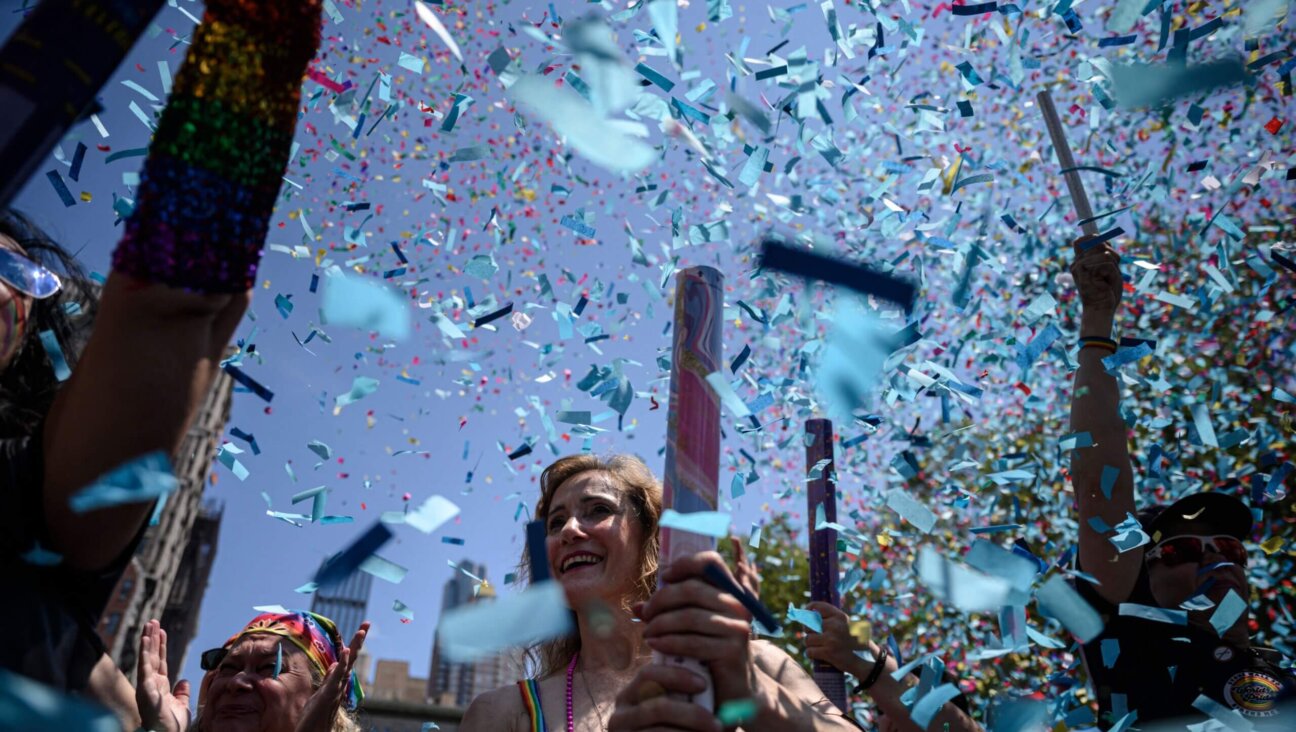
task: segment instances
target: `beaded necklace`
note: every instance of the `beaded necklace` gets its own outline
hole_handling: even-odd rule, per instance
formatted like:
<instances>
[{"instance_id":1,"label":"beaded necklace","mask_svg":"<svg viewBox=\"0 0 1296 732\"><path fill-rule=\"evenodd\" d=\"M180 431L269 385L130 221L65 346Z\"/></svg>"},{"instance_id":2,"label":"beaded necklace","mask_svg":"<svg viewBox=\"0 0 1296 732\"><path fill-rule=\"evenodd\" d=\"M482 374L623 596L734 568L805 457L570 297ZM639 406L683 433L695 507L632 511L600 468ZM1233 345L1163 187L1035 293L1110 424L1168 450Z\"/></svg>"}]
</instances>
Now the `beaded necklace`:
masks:
<instances>
[{"instance_id":1,"label":"beaded necklace","mask_svg":"<svg viewBox=\"0 0 1296 732\"><path fill-rule=\"evenodd\" d=\"M567 732L575 732L574 726L573 703L573 678L574 672L579 656L579 651L573 657L568 667L566 674L566 712Z\"/></svg>"}]
</instances>

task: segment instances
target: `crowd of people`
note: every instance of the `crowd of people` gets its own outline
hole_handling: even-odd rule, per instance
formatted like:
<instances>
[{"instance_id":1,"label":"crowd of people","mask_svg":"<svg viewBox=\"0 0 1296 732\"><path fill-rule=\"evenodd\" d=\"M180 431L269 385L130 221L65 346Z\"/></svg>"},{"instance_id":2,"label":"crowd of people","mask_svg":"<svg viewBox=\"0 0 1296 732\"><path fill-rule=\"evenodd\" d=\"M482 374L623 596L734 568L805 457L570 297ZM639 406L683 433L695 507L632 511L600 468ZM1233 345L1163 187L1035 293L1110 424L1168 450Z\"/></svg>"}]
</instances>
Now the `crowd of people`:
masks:
<instances>
[{"instance_id":1,"label":"crowd of people","mask_svg":"<svg viewBox=\"0 0 1296 732\"><path fill-rule=\"evenodd\" d=\"M154 506L144 501L77 513L69 499L107 471L151 453L174 455L217 371L221 356L245 312L297 119L300 80L319 41L320 2L275 3L210 0L151 146L137 203L102 289L30 220L12 211L0 218L0 451L6 508L0 542L8 602L1 604L0 666L59 691L93 700L116 713L124 730L308 732L358 730L354 712L364 696L352 670L369 624L346 643L331 620L305 611L260 615L232 634L223 647L205 652L197 696L166 667L166 635L155 620L144 629L134 684L111 661L95 629L109 593L137 545ZM560 458L543 471L535 514L545 530L545 573L563 586L577 631L529 648L533 677L477 697L462 720L465 732L512 730L824 730L860 728L854 714L831 703L796 659L755 634L747 605L707 577L717 569L752 596L759 596L758 574L740 553L737 568L710 551L659 566L660 483L643 461L623 454L603 459L585 454ZM1102 616L1104 631L1082 647L1102 729L1236 717L1257 729L1293 729L1296 715L1282 706L1296 694L1292 660L1250 641L1246 566L1254 519L1245 502L1225 492L1204 490L1167 506L1138 511L1118 381L1101 363L1118 348L1113 334L1124 288L1119 255L1111 246L1078 241L1072 270L1082 309L1071 427L1092 437L1094 447L1076 451L1071 471L1079 529L1078 591ZM918 675L901 667L884 645L852 636L849 614L829 603L812 603L823 629L805 636L805 657L831 664L856 680L855 694L870 700L880 730L917 730L910 713ZM939 707L924 729L966 731L981 729L961 694ZM1151 541L1123 552L1102 531L1136 513ZM692 700L709 682L688 668L653 662L654 653L695 659L709 676L714 703L706 708ZM1213 610L1235 595L1245 606L1221 630ZM1130 607L1177 612L1196 597L1177 624ZM716 709L746 705L740 721L721 722Z\"/></svg>"}]
</instances>

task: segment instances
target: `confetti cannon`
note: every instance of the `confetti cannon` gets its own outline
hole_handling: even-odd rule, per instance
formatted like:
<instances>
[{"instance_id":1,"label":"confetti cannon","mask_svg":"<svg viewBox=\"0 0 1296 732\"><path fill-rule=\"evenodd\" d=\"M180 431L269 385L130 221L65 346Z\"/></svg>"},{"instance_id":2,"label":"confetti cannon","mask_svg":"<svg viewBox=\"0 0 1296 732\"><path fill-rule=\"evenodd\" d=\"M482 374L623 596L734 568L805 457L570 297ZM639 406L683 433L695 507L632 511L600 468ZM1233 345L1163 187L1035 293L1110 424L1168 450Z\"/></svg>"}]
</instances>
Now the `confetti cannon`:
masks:
<instances>
[{"instance_id":1,"label":"confetti cannon","mask_svg":"<svg viewBox=\"0 0 1296 732\"><path fill-rule=\"evenodd\" d=\"M682 513L717 510L720 439L720 400L705 378L722 368L722 274L714 268L699 265L677 273L673 330L673 344L663 485L663 505ZM715 548L714 538L663 527L660 531L660 565L665 566L676 559ZM714 709L713 692L706 667L693 659L655 655L655 662L683 666L709 680L707 689L688 699L709 709Z\"/></svg>"},{"instance_id":2,"label":"confetti cannon","mask_svg":"<svg viewBox=\"0 0 1296 732\"><path fill-rule=\"evenodd\" d=\"M0 50L0 100L6 111L0 118L0 197L0 210L6 209L21 188L71 126L91 107L95 96L127 55L163 4L163 0L45 0L29 14ZM56 187L68 196L60 178ZM74 159L73 170L79 170L80 160Z\"/></svg>"},{"instance_id":3,"label":"confetti cannon","mask_svg":"<svg viewBox=\"0 0 1296 732\"><path fill-rule=\"evenodd\" d=\"M1040 108L1078 218L1081 222L1083 235L1093 237L1099 234L1093 218L1093 213L1077 167L1067 140L1065 131L1049 91L1045 89L1038 93L1036 99Z\"/></svg>"},{"instance_id":4,"label":"confetti cannon","mask_svg":"<svg viewBox=\"0 0 1296 732\"><path fill-rule=\"evenodd\" d=\"M810 584L812 600L840 607L838 585L839 573L837 547L837 530L832 528L817 529L821 508L824 522L836 524L836 489L832 422L827 419L816 418L806 421L806 469L818 474L807 482L808 514L812 523L809 533L810 553ZM844 674L827 662L815 661L813 667L814 680L830 701L845 713L849 714Z\"/></svg>"}]
</instances>

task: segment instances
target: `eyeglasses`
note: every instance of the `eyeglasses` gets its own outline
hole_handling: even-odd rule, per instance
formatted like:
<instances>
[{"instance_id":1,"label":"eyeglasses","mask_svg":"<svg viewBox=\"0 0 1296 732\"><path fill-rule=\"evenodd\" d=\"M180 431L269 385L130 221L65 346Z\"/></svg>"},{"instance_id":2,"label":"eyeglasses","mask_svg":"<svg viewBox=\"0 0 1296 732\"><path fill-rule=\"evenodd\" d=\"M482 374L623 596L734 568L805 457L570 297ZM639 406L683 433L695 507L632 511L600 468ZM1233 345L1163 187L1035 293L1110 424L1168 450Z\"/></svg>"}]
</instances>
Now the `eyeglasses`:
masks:
<instances>
[{"instance_id":1,"label":"eyeglasses","mask_svg":"<svg viewBox=\"0 0 1296 732\"><path fill-rule=\"evenodd\" d=\"M6 247L0 247L0 279L18 291L36 299L48 298L61 290L61 282L56 274L20 253Z\"/></svg>"},{"instance_id":2,"label":"eyeglasses","mask_svg":"<svg viewBox=\"0 0 1296 732\"><path fill-rule=\"evenodd\" d=\"M1232 536L1226 535L1205 536L1201 535L1178 535L1162 541L1145 554L1145 560L1149 563L1159 563L1172 567L1187 563L1200 563L1208 550L1232 563L1246 567L1248 556L1246 548L1240 540Z\"/></svg>"},{"instance_id":3,"label":"eyeglasses","mask_svg":"<svg viewBox=\"0 0 1296 732\"><path fill-rule=\"evenodd\" d=\"M211 671L217 669L228 653L229 649L223 647L219 648L214 648L203 652L200 657L200 668L205 671Z\"/></svg>"}]
</instances>

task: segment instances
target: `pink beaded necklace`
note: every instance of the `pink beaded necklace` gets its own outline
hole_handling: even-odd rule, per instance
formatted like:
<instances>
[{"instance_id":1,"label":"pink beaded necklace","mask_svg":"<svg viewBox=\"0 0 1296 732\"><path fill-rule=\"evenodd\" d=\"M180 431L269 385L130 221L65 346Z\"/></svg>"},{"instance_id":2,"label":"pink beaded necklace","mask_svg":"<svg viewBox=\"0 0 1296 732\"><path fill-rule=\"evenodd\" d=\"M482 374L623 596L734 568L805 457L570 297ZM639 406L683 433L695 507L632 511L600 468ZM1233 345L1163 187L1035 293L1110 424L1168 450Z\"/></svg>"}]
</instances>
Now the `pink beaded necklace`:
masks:
<instances>
[{"instance_id":1,"label":"pink beaded necklace","mask_svg":"<svg viewBox=\"0 0 1296 732\"><path fill-rule=\"evenodd\" d=\"M575 732L574 726L573 703L573 680L574 672L579 656L579 651L573 657L568 667L566 674L566 710L567 732Z\"/></svg>"}]
</instances>

